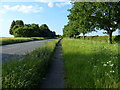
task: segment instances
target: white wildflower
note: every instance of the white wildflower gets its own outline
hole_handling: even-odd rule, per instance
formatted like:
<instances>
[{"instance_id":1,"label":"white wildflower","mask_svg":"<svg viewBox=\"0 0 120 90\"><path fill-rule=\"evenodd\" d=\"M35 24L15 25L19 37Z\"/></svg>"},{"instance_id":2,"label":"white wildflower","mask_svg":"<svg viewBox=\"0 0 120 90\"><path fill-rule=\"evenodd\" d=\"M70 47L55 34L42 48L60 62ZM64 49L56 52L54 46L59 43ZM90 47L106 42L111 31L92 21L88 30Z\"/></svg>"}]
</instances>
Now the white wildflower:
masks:
<instances>
[{"instance_id":1,"label":"white wildflower","mask_svg":"<svg viewBox=\"0 0 120 90\"><path fill-rule=\"evenodd\" d=\"M103 66L107 66L107 64L103 64Z\"/></svg>"},{"instance_id":2,"label":"white wildflower","mask_svg":"<svg viewBox=\"0 0 120 90\"><path fill-rule=\"evenodd\" d=\"M108 62L111 63L111 61Z\"/></svg>"},{"instance_id":3,"label":"white wildflower","mask_svg":"<svg viewBox=\"0 0 120 90\"><path fill-rule=\"evenodd\" d=\"M116 71L110 71L110 73L114 73Z\"/></svg>"},{"instance_id":4,"label":"white wildflower","mask_svg":"<svg viewBox=\"0 0 120 90\"><path fill-rule=\"evenodd\" d=\"M113 67L114 64L109 65L112 67Z\"/></svg>"},{"instance_id":5,"label":"white wildflower","mask_svg":"<svg viewBox=\"0 0 120 90\"><path fill-rule=\"evenodd\" d=\"M112 73L112 71L109 72Z\"/></svg>"}]
</instances>

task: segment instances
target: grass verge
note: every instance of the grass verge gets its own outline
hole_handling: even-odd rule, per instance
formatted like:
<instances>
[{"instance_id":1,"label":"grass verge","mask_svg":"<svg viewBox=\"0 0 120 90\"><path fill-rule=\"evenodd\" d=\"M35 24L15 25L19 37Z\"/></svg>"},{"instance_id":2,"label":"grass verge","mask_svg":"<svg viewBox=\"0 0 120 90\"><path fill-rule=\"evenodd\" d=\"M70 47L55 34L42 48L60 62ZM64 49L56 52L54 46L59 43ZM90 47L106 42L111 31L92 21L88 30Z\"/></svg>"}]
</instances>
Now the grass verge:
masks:
<instances>
[{"instance_id":1,"label":"grass verge","mask_svg":"<svg viewBox=\"0 0 120 90\"><path fill-rule=\"evenodd\" d=\"M88 40L87 40L69 39L63 39L62 44L63 55L64 57L65 79L66 87L69 88L118 88L118 81L120 74L118 77L118 55L119 57L118 48L118 44L112 44L112 45L105 42L94 41Z\"/></svg>"},{"instance_id":2,"label":"grass verge","mask_svg":"<svg viewBox=\"0 0 120 90\"><path fill-rule=\"evenodd\" d=\"M13 60L10 62L6 62L3 64L2 71L2 88L39 88L41 81L47 70L47 68L48 66L54 51L56 44L58 41L59 40L55 40L47 43L43 46L38 49L37 49L32 52L28 54L24 57L19 59L20 60Z\"/></svg>"},{"instance_id":3,"label":"grass verge","mask_svg":"<svg viewBox=\"0 0 120 90\"><path fill-rule=\"evenodd\" d=\"M16 43L24 42L36 40L46 39L43 37L33 37L29 38L0 38L0 45L4 45Z\"/></svg>"}]
</instances>

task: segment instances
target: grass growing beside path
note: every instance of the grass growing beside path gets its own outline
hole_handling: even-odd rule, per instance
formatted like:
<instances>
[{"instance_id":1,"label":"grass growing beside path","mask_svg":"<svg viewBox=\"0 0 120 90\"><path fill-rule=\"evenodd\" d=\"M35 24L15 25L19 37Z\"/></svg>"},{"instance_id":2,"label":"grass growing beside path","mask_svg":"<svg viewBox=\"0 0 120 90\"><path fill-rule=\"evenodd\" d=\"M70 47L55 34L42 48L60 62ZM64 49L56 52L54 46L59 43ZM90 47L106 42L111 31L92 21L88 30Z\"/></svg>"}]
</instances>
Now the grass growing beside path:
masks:
<instances>
[{"instance_id":1,"label":"grass growing beside path","mask_svg":"<svg viewBox=\"0 0 120 90\"><path fill-rule=\"evenodd\" d=\"M37 40L44 39L46 38L40 37L33 37L29 38L0 38L0 45L3 45L10 44L23 42Z\"/></svg>"},{"instance_id":2,"label":"grass growing beside path","mask_svg":"<svg viewBox=\"0 0 120 90\"><path fill-rule=\"evenodd\" d=\"M43 77L47 70L47 67L51 59L51 57L53 54L56 44L59 41L57 40L53 40L55 41L48 42L43 46L38 49L35 50L24 57L18 60L14 60L10 62L6 62L3 64L2 75L2 87L5 88L39 88L41 81Z\"/></svg>"},{"instance_id":3,"label":"grass growing beside path","mask_svg":"<svg viewBox=\"0 0 120 90\"><path fill-rule=\"evenodd\" d=\"M65 79L66 87L69 88L118 88L118 78L119 80L118 71L118 44L109 44L105 42L94 41L88 40L68 39L63 39L62 44L63 54L64 58L65 72Z\"/></svg>"}]
</instances>

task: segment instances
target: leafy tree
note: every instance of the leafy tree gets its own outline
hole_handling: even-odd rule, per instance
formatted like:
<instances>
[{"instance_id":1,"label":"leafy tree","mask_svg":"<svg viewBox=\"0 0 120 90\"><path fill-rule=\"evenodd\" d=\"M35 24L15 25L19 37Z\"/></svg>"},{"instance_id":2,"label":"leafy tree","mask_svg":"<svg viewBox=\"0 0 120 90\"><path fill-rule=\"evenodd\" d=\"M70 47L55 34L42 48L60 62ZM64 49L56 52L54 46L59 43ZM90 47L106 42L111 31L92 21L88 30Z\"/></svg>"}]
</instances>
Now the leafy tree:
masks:
<instances>
[{"instance_id":1,"label":"leafy tree","mask_svg":"<svg viewBox=\"0 0 120 90\"><path fill-rule=\"evenodd\" d=\"M69 26L68 24L69 30L67 30L69 34L73 35L77 35L78 34L83 33L83 37L87 32L91 32L92 31L91 27L92 27L91 15L93 12L92 3L88 2L74 2L73 5L73 7L67 11L70 11L70 14L68 15L69 23L68 22Z\"/></svg>"},{"instance_id":2,"label":"leafy tree","mask_svg":"<svg viewBox=\"0 0 120 90\"><path fill-rule=\"evenodd\" d=\"M24 22L21 20L15 20L17 21L13 21L11 25L11 29L10 27L11 31L10 29L11 34L15 36L16 37L50 37L54 38L56 36L55 32L50 31L49 27L45 24L42 24L39 28L39 25L37 24L25 24L24 26Z\"/></svg>"},{"instance_id":3,"label":"leafy tree","mask_svg":"<svg viewBox=\"0 0 120 90\"><path fill-rule=\"evenodd\" d=\"M12 21L9 32L11 35L14 35L14 30L19 27L24 26L24 22L22 20L18 20L14 21L13 19L13 23Z\"/></svg>"},{"instance_id":4,"label":"leafy tree","mask_svg":"<svg viewBox=\"0 0 120 90\"><path fill-rule=\"evenodd\" d=\"M24 26L24 22L21 20L16 20L15 25L17 25Z\"/></svg>"},{"instance_id":5,"label":"leafy tree","mask_svg":"<svg viewBox=\"0 0 120 90\"><path fill-rule=\"evenodd\" d=\"M83 35L89 32L94 31L97 29L98 30L105 30L108 35L109 35L109 40L108 38L109 43L112 43L112 33L118 29L119 31L120 27L120 15L119 17L120 9L120 2L74 2L73 5L73 6L70 10L69 8L70 13L68 17L69 21L68 24L73 23L70 25L66 25L68 26L64 27L64 32L62 33L67 34L75 33L72 31L76 31L74 29L77 29L76 32L83 33ZM72 28L74 27L75 28L71 30L69 29ZM74 1L75 1L76 0L72 0Z\"/></svg>"},{"instance_id":6,"label":"leafy tree","mask_svg":"<svg viewBox=\"0 0 120 90\"><path fill-rule=\"evenodd\" d=\"M42 24L39 28L41 31L41 33L43 37L47 37L49 34L50 30L46 24Z\"/></svg>"},{"instance_id":7,"label":"leafy tree","mask_svg":"<svg viewBox=\"0 0 120 90\"><path fill-rule=\"evenodd\" d=\"M13 28L15 25L15 21L13 20L10 27L9 33L12 35L13 35Z\"/></svg>"},{"instance_id":8,"label":"leafy tree","mask_svg":"<svg viewBox=\"0 0 120 90\"><path fill-rule=\"evenodd\" d=\"M71 37L76 37L74 36L79 35L79 32L78 32L76 27L74 25L76 24L70 23L69 23L65 26L64 27L63 32L64 36Z\"/></svg>"},{"instance_id":9,"label":"leafy tree","mask_svg":"<svg viewBox=\"0 0 120 90\"><path fill-rule=\"evenodd\" d=\"M95 27L99 28L101 31L102 29L106 31L106 32L109 36L109 40L108 38L109 43L112 43L112 33L118 29L120 29L120 14L119 16L120 12L120 2L100 2L98 3L99 2L95 3L94 4L95 9L93 19L94 19Z\"/></svg>"}]
</instances>

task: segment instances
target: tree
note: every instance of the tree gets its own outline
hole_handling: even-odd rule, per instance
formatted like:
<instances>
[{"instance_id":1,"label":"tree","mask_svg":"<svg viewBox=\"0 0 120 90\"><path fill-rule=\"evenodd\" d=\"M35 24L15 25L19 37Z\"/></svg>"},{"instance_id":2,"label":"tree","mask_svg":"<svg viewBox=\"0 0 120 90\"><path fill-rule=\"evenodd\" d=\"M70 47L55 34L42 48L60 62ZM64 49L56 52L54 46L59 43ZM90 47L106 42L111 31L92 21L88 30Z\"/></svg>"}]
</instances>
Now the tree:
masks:
<instances>
[{"instance_id":1,"label":"tree","mask_svg":"<svg viewBox=\"0 0 120 90\"><path fill-rule=\"evenodd\" d=\"M48 37L49 35L50 30L48 26L46 24L42 24L39 28L41 31L42 37Z\"/></svg>"},{"instance_id":2,"label":"tree","mask_svg":"<svg viewBox=\"0 0 120 90\"><path fill-rule=\"evenodd\" d=\"M14 30L19 27L24 26L24 22L22 20L18 20L14 21L13 19L13 23L12 21L9 32L11 35L14 35Z\"/></svg>"},{"instance_id":3,"label":"tree","mask_svg":"<svg viewBox=\"0 0 120 90\"><path fill-rule=\"evenodd\" d=\"M21 20L16 20L15 25L17 25L24 26L24 22Z\"/></svg>"},{"instance_id":4,"label":"tree","mask_svg":"<svg viewBox=\"0 0 120 90\"><path fill-rule=\"evenodd\" d=\"M91 32L92 31L91 27L92 27L91 15L93 12L92 3L88 2L74 2L73 5L73 7L67 11L70 11L70 14L68 15L69 23L67 24L69 24L67 28L69 27L69 30L66 31L72 34L70 35L76 35L82 33L83 33L83 37L87 32ZM64 31L65 33L65 30Z\"/></svg>"},{"instance_id":5,"label":"tree","mask_svg":"<svg viewBox=\"0 0 120 90\"><path fill-rule=\"evenodd\" d=\"M55 32L51 31L50 31L49 27L45 24L42 24L39 28L39 25L37 24L23 24L25 23L21 20L15 20L17 21L13 21L11 25L10 32L10 34L14 35L16 37L52 37L52 38L56 37L56 36Z\"/></svg>"},{"instance_id":6,"label":"tree","mask_svg":"<svg viewBox=\"0 0 120 90\"><path fill-rule=\"evenodd\" d=\"M94 4L95 9L93 19L94 19L95 27L99 28L101 31L102 29L106 31L106 32L109 36L108 42L112 44L112 33L118 29L120 29L120 14L119 16L120 12L120 2L100 2L98 3L99 2L95 3Z\"/></svg>"},{"instance_id":7,"label":"tree","mask_svg":"<svg viewBox=\"0 0 120 90\"><path fill-rule=\"evenodd\" d=\"M12 35L13 35L13 28L15 25L15 21L13 20L10 27L9 33Z\"/></svg>"},{"instance_id":8,"label":"tree","mask_svg":"<svg viewBox=\"0 0 120 90\"><path fill-rule=\"evenodd\" d=\"M83 35L89 32L94 31L97 29L100 30L105 30L108 35L109 35L109 40L108 38L109 43L112 43L112 33L118 29L119 31L120 27L120 15L119 17L120 11L120 2L75 2L74 1L73 6L70 10L69 8L70 13L68 17L69 21L69 23L68 24L72 22L73 24L72 28L73 27L75 27L75 29L77 29L79 33L83 33ZM74 30L74 29L72 30L68 30L71 25L67 25L67 29L64 29L64 33L68 34L69 32L70 31L70 32Z\"/></svg>"}]
</instances>

